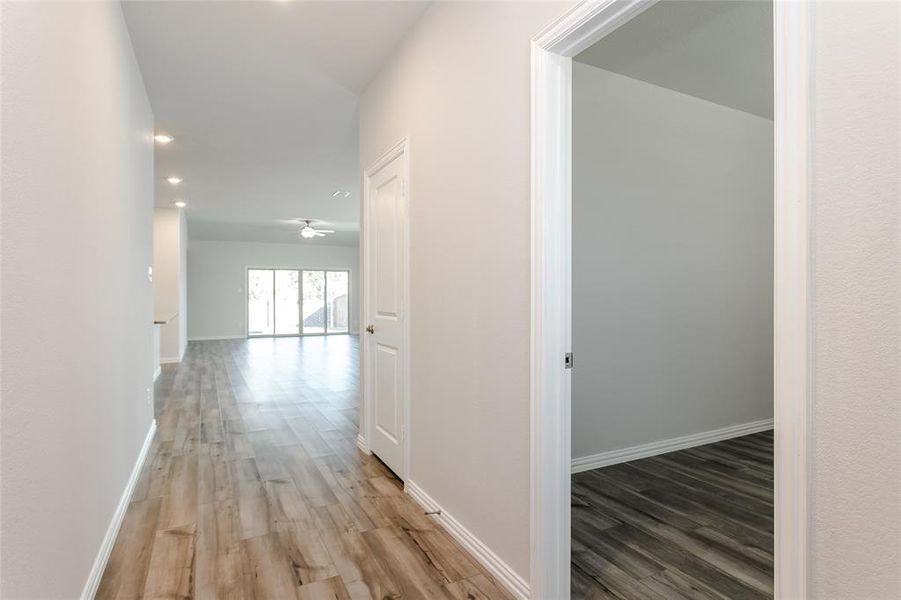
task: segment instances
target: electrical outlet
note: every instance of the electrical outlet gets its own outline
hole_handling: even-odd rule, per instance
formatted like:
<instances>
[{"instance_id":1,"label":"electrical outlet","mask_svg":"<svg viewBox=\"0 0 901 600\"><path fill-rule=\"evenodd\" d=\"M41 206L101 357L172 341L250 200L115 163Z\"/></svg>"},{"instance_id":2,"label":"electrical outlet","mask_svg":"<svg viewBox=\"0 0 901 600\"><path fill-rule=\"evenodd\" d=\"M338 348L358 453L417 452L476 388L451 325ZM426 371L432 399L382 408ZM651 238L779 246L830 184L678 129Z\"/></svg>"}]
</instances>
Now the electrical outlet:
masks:
<instances>
[{"instance_id":1,"label":"electrical outlet","mask_svg":"<svg viewBox=\"0 0 901 600\"><path fill-rule=\"evenodd\" d=\"M146 391L146 402L148 407L152 407L152 397L151 388L147 387L145 391Z\"/></svg>"}]
</instances>

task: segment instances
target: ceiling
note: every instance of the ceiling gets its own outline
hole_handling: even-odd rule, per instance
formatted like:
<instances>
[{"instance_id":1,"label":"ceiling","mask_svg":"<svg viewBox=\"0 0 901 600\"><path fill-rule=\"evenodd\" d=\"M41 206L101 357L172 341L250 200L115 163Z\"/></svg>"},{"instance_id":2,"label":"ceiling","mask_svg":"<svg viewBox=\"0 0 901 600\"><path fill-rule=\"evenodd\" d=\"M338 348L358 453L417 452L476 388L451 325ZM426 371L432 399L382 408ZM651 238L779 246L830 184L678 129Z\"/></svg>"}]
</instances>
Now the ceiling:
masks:
<instances>
[{"instance_id":1,"label":"ceiling","mask_svg":"<svg viewBox=\"0 0 901 600\"><path fill-rule=\"evenodd\" d=\"M772 3L758 0L668 0L656 4L575 57L577 61L763 117L773 119L773 24Z\"/></svg>"},{"instance_id":2,"label":"ceiling","mask_svg":"<svg viewBox=\"0 0 901 600\"><path fill-rule=\"evenodd\" d=\"M332 2L266 0L254 2L160 1L123 3L125 18L155 116L156 130L176 137L172 144L156 146L156 206L171 206L175 200L185 200L190 239L206 239L339 244L356 244L359 230L359 177L357 127L358 96L427 7L427 2L362 1ZM322 221L321 227L338 231L329 237L304 240L297 234L301 226L283 222L299 218ZM173 175L184 179L175 187L164 180ZM339 190L351 192L348 198L332 197Z\"/></svg>"}]
</instances>

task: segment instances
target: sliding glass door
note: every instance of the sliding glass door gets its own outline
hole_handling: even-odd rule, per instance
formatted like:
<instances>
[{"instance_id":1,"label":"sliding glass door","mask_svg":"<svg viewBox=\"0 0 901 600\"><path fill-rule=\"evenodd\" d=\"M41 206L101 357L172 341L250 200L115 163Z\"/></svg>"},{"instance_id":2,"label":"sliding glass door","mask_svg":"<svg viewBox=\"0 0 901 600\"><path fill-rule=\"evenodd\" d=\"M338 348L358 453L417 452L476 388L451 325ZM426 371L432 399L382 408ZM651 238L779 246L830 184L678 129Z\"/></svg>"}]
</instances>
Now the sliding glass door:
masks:
<instances>
[{"instance_id":1,"label":"sliding glass door","mask_svg":"<svg viewBox=\"0 0 901 600\"><path fill-rule=\"evenodd\" d=\"M274 270L275 308L275 335L296 335L300 333L299 323L300 286L298 272L294 270Z\"/></svg>"},{"instance_id":2,"label":"sliding glass door","mask_svg":"<svg viewBox=\"0 0 901 600\"><path fill-rule=\"evenodd\" d=\"M261 269L255 268L247 270L247 326L248 336L319 335L349 332L349 270L317 270Z\"/></svg>"},{"instance_id":3,"label":"sliding glass door","mask_svg":"<svg viewBox=\"0 0 901 600\"><path fill-rule=\"evenodd\" d=\"M248 274L248 307L247 311L248 325L248 336L263 336L275 334L274 325L275 321L274 310L275 306L274 297L274 271L263 269L249 269Z\"/></svg>"},{"instance_id":4,"label":"sliding glass door","mask_svg":"<svg viewBox=\"0 0 901 600\"><path fill-rule=\"evenodd\" d=\"M347 333L349 318L349 273L345 271L326 271L327 319L327 331L333 333Z\"/></svg>"},{"instance_id":5,"label":"sliding glass door","mask_svg":"<svg viewBox=\"0 0 901 600\"><path fill-rule=\"evenodd\" d=\"M325 301L325 279L323 271L303 271L303 332L309 334L321 334L326 332Z\"/></svg>"}]
</instances>

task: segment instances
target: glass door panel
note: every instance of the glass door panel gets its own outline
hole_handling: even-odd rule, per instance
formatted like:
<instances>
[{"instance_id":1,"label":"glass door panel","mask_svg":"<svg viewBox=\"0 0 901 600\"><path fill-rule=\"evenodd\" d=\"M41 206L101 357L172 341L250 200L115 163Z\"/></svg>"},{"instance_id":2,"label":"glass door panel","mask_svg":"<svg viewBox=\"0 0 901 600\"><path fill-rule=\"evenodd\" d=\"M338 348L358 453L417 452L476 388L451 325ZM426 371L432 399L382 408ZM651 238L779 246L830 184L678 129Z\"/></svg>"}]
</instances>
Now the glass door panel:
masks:
<instances>
[{"instance_id":1,"label":"glass door panel","mask_svg":"<svg viewBox=\"0 0 901 600\"><path fill-rule=\"evenodd\" d=\"M274 272L270 269L249 269L248 274L248 336L273 335L275 322L274 305Z\"/></svg>"},{"instance_id":2,"label":"glass door panel","mask_svg":"<svg viewBox=\"0 0 901 600\"><path fill-rule=\"evenodd\" d=\"M275 270L275 335L298 335L300 331L300 323L299 318L300 308L299 304L300 298L299 272L295 270Z\"/></svg>"},{"instance_id":3,"label":"glass door panel","mask_svg":"<svg viewBox=\"0 0 901 600\"><path fill-rule=\"evenodd\" d=\"M310 334L325 333L325 307L325 277L323 271L303 271L303 301L302 305L303 321L303 334Z\"/></svg>"},{"instance_id":4,"label":"glass door panel","mask_svg":"<svg viewBox=\"0 0 901 600\"><path fill-rule=\"evenodd\" d=\"M332 333L346 333L348 329L349 303L349 273L345 271L330 271L326 274L327 306L327 332Z\"/></svg>"}]
</instances>

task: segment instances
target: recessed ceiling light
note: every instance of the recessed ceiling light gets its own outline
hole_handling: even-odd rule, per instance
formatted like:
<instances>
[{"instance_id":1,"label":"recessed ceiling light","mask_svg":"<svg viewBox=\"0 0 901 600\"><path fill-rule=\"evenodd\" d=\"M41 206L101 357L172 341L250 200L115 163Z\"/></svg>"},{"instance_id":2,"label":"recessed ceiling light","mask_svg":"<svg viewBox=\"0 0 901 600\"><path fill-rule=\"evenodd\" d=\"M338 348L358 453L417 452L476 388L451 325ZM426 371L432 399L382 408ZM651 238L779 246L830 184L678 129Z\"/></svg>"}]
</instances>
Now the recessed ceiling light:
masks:
<instances>
[{"instance_id":1,"label":"recessed ceiling light","mask_svg":"<svg viewBox=\"0 0 901 600\"><path fill-rule=\"evenodd\" d=\"M183 208L186 207L186 202L182 201L176 201L174 204L175 206L179 208Z\"/></svg>"},{"instance_id":2,"label":"recessed ceiling light","mask_svg":"<svg viewBox=\"0 0 901 600\"><path fill-rule=\"evenodd\" d=\"M346 191L338 190L333 193L333 197L336 198L346 198L350 196L350 192Z\"/></svg>"},{"instance_id":3,"label":"recessed ceiling light","mask_svg":"<svg viewBox=\"0 0 901 600\"><path fill-rule=\"evenodd\" d=\"M179 184L183 181L181 178L177 177L170 177L166 179L170 184L175 185Z\"/></svg>"},{"instance_id":4,"label":"recessed ceiling light","mask_svg":"<svg viewBox=\"0 0 901 600\"><path fill-rule=\"evenodd\" d=\"M159 134L154 136L155 141L161 144L168 144L175 140L172 136L166 134Z\"/></svg>"}]
</instances>

